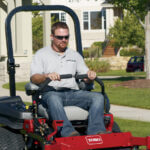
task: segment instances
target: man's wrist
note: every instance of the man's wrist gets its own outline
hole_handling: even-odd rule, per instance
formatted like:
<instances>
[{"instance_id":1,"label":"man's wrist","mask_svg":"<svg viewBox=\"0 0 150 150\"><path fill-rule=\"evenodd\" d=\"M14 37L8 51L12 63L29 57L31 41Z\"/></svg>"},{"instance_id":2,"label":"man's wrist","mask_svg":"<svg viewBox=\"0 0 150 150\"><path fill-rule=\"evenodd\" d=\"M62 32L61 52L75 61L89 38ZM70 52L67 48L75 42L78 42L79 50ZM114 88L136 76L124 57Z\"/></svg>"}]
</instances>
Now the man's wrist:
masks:
<instances>
[{"instance_id":1,"label":"man's wrist","mask_svg":"<svg viewBox=\"0 0 150 150\"><path fill-rule=\"evenodd\" d=\"M44 75L45 79L48 78L49 73L45 74Z\"/></svg>"}]
</instances>

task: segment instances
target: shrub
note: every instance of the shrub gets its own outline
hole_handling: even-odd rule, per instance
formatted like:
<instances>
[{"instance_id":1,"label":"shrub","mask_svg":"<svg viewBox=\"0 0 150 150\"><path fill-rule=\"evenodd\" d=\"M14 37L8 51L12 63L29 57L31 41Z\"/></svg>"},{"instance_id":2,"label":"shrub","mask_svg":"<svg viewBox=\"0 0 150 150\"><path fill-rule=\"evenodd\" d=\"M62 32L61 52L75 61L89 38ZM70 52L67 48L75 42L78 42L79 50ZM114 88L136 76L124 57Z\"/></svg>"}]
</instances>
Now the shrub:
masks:
<instances>
[{"instance_id":1,"label":"shrub","mask_svg":"<svg viewBox=\"0 0 150 150\"><path fill-rule=\"evenodd\" d=\"M94 42L91 46L91 47L83 51L83 56L86 58L98 58L102 56L102 52L103 42Z\"/></svg>"},{"instance_id":2,"label":"shrub","mask_svg":"<svg viewBox=\"0 0 150 150\"><path fill-rule=\"evenodd\" d=\"M95 42L90 46L93 47L97 47L101 49L102 49L103 45L103 42Z\"/></svg>"},{"instance_id":3,"label":"shrub","mask_svg":"<svg viewBox=\"0 0 150 150\"><path fill-rule=\"evenodd\" d=\"M83 51L83 56L86 58L97 58L101 56L101 54L99 48L95 47L91 47Z\"/></svg>"},{"instance_id":4,"label":"shrub","mask_svg":"<svg viewBox=\"0 0 150 150\"><path fill-rule=\"evenodd\" d=\"M125 48L120 51L120 56L143 56L144 54L144 52L143 51L136 48L125 49Z\"/></svg>"},{"instance_id":5,"label":"shrub","mask_svg":"<svg viewBox=\"0 0 150 150\"><path fill-rule=\"evenodd\" d=\"M100 61L97 59L93 59L95 60L85 60L86 63L90 70L92 70L98 73L99 72L106 72L110 70L110 64L106 61Z\"/></svg>"},{"instance_id":6,"label":"shrub","mask_svg":"<svg viewBox=\"0 0 150 150\"><path fill-rule=\"evenodd\" d=\"M90 55L88 50L84 50L83 53L84 58L89 58Z\"/></svg>"}]
</instances>

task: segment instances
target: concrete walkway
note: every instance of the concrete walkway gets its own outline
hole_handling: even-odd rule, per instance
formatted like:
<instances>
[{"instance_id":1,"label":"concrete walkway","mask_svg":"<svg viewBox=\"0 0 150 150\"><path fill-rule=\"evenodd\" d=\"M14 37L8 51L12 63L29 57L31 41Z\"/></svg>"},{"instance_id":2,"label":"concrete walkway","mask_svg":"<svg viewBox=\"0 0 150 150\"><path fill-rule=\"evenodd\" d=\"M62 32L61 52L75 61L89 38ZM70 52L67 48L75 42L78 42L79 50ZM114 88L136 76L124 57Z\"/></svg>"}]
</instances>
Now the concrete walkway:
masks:
<instances>
[{"instance_id":1,"label":"concrete walkway","mask_svg":"<svg viewBox=\"0 0 150 150\"><path fill-rule=\"evenodd\" d=\"M16 91L16 95L21 97L24 102L32 102L31 96L27 96L25 92L23 91ZM6 83L1 81L0 82L0 97L5 96L9 96L10 94L9 90L7 89L2 88L2 85Z\"/></svg>"},{"instance_id":2,"label":"concrete walkway","mask_svg":"<svg viewBox=\"0 0 150 150\"><path fill-rule=\"evenodd\" d=\"M111 107L110 112L116 117L124 118L125 119L145 121L150 122L150 110L141 109L137 108L128 107L124 106L111 105ZM16 95L19 95L25 103L26 102L31 102L31 96L28 96L24 93L26 92L22 92L18 91L17 90ZM5 83L0 81L0 97L5 96L9 96L9 90L2 88L2 85Z\"/></svg>"}]
</instances>

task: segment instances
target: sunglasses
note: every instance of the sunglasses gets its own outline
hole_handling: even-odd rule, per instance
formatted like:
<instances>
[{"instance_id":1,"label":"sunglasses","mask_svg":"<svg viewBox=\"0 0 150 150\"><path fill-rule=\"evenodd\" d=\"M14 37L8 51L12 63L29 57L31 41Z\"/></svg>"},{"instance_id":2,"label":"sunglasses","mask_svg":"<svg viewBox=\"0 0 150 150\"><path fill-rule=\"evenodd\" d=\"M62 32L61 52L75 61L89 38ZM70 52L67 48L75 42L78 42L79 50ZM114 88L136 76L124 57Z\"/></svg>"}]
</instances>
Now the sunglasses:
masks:
<instances>
[{"instance_id":1,"label":"sunglasses","mask_svg":"<svg viewBox=\"0 0 150 150\"><path fill-rule=\"evenodd\" d=\"M62 40L65 38L67 41L69 39L69 35L65 36L53 36L57 39Z\"/></svg>"}]
</instances>

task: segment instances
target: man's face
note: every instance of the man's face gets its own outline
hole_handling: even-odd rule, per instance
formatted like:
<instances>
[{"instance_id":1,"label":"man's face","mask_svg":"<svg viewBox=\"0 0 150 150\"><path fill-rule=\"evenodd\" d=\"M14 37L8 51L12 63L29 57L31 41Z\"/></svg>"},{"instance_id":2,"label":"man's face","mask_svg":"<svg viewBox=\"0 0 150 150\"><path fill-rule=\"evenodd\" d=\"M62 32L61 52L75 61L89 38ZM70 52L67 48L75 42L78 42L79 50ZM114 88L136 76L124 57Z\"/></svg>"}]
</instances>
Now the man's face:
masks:
<instances>
[{"instance_id":1,"label":"man's face","mask_svg":"<svg viewBox=\"0 0 150 150\"><path fill-rule=\"evenodd\" d=\"M58 28L60 29L56 29L54 35L52 33L51 37L53 41L52 44L52 45L55 50L57 49L57 51L62 52L63 52L66 47L67 47L69 39L69 33L68 29Z\"/></svg>"}]
</instances>

